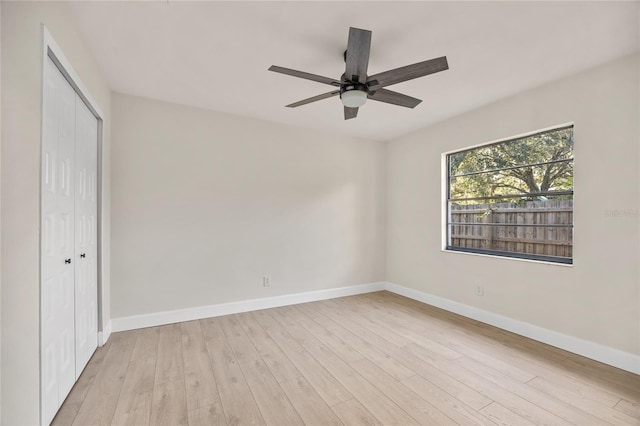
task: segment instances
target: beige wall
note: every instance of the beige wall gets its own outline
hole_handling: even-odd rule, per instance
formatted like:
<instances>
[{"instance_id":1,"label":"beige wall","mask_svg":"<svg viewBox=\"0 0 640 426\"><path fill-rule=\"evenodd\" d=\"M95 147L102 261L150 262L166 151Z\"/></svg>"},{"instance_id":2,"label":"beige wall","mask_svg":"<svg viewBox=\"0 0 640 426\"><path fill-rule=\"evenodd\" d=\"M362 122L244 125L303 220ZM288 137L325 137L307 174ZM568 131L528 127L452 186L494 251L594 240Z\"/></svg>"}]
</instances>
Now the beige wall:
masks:
<instances>
[{"instance_id":1,"label":"beige wall","mask_svg":"<svg viewBox=\"0 0 640 426\"><path fill-rule=\"evenodd\" d=\"M384 144L155 101L117 94L113 96L112 311L113 318L381 281L385 279L385 148ZM263 275L271 276L271 287L265 288L262 284Z\"/></svg>"},{"instance_id":2,"label":"beige wall","mask_svg":"<svg viewBox=\"0 0 640 426\"><path fill-rule=\"evenodd\" d=\"M42 55L42 33L41 24L45 24L105 115L105 150L108 155L110 136L110 90L73 25L73 19L65 4L48 2L2 2L1 31L2 140L1 153L1 206L2 226L1 257L2 269L1 330L2 342L1 365L2 425L37 424L39 419L39 198ZM108 248L109 225L107 212L105 228L106 243ZM108 250L106 250L105 267L108 272ZM105 207L108 213L108 189Z\"/></svg>"},{"instance_id":3,"label":"beige wall","mask_svg":"<svg viewBox=\"0 0 640 426\"><path fill-rule=\"evenodd\" d=\"M640 354L639 204L639 56L633 56L523 93L435 125L389 143L387 151L388 158L387 263L388 281L634 354ZM441 251L442 219L441 153L568 122L575 122L574 266L570 267ZM475 284L484 285L484 297L474 296ZM626 211L625 215L617 217L608 216L606 210Z\"/></svg>"}]
</instances>

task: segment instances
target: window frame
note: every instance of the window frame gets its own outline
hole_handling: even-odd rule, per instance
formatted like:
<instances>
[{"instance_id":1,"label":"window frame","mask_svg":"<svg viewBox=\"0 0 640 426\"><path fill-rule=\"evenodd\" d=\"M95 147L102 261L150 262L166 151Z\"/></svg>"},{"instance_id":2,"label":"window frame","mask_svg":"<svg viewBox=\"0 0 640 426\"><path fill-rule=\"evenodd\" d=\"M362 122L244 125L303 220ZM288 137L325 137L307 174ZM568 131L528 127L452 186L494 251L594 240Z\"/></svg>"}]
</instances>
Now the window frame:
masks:
<instances>
[{"instance_id":1,"label":"window frame","mask_svg":"<svg viewBox=\"0 0 640 426\"><path fill-rule=\"evenodd\" d=\"M570 122L541 129L466 147L445 152L441 154L442 186L442 239L441 250L445 252L484 256L563 266L574 266L575 250L572 250L572 258L537 254L515 252L477 248L458 247L450 245L450 211L449 200L451 179L450 174L450 156L454 154L503 143L554 131L572 128L575 139L575 124ZM571 191L551 191L551 195L571 195L575 201L575 182ZM512 167L515 168L547 164L570 160L553 160L548 162L527 164ZM569 227L572 231L571 241L575 241L575 230L574 219ZM574 177L575 175L575 146L572 158ZM469 174L479 174L494 171L493 168L479 172ZM511 167L496 170L507 170ZM539 195L546 195L546 192Z\"/></svg>"}]
</instances>

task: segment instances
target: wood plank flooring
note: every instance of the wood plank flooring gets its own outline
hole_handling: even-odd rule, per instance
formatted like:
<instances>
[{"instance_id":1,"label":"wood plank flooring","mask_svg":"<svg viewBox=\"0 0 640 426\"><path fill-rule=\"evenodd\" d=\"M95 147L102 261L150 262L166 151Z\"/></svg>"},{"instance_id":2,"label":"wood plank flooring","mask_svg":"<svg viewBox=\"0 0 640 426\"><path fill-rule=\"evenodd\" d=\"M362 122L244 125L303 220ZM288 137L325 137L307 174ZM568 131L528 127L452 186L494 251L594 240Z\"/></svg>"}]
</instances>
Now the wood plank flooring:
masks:
<instances>
[{"instance_id":1,"label":"wood plank flooring","mask_svg":"<svg viewBox=\"0 0 640 426\"><path fill-rule=\"evenodd\" d=\"M53 425L303 425L578 425L640 425L640 376L635 375L385 291L369 294L213 318L113 334L106 346L98 349L54 420Z\"/></svg>"}]
</instances>

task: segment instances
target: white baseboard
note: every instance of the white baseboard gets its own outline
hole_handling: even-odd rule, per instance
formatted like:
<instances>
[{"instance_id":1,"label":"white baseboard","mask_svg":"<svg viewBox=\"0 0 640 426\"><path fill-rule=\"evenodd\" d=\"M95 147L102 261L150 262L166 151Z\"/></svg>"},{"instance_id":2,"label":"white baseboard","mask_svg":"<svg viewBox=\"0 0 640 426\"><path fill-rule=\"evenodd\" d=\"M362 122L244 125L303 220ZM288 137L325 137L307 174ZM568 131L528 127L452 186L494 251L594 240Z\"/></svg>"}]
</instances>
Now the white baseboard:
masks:
<instances>
[{"instance_id":1,"label":"white baseboard","mask_svg":"<svg viewBox=\"0 0 640 426\"><path fill-rule=\"evenodd\" d=\"M109 321L104 328L104 330L98 332L98 344L99 346L103 346L108 340L112 331L112 325L111 321Z\"/></svg>"},{"instance_id":2,"label":"white baseboard","mask_svg":"<svg viewBox=\"0 0 640 426\"><path fill-rule=\"evenodd\" d=\"M322 300L380 291L385 289L386 282L372 283L336 288L286 295L241 301L198 307L117 318L113 318L110 324L115 332L169 324L250 311L284 306Z\"/></svg>"},{"instance_id":3,"label":"white baseboard","mask_svg":"<svg viewBox=\"0 0 640 426\"><path fill-rule=\"evenodd\" d=\"M99 334L99 342L101 346L107 341L112 331L116 332L232 314L354 295L386 290L505 330L545 343L636 374L640 374L640 356L527 323L434 295L388 282L377 282L359 285L242 301L125 317L113 318Z\"/></svg>"},{"instance_id":4,"label":"white baseboard","mask_svg":"<svg viewBox=\"0 0 640 426\"><path fill-rule=\"evenodd\" d=\"M472 319L521 335L571 352L636 374L640 374L640 356L609 347L600 344L564 334L467 305L427 293L388 282L384 285L386 290Z\"/></svg>"}]
</instances>

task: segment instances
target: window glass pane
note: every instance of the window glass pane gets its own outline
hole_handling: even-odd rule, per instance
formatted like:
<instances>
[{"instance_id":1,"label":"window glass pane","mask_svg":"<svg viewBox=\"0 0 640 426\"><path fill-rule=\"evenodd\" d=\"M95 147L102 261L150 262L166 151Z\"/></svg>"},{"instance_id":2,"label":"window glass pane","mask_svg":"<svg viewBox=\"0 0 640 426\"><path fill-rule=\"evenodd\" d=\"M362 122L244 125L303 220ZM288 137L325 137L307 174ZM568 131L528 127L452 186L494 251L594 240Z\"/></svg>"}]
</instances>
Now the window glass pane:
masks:
<instances>
[{"instance_id":1,"label":"window glass pane","mask_svg":"<svg viewBox=\"0 0 640 426\"><path fill-rule=\"evenodd\" d=\"M544 194L555 191L567 191L573 189L573 161L562 161L542 165L522 167L505 170L496 170L470 175L452 177L450 183L450 199L465 198L526 194L530 193L541 194L537 199L544 199Z\"/></svg>"},{"instance_id":2,"label":"window glass pane","mask_svg":"<svg viewBox=\"0 0 640 426\"><path fill-rule=\"evenodd\" d=\"M447 248L451 250L467 251L566 263L571 263L573 232L573 127L568 127L544 132L521 138L483 146L448 155Z\"/></svg>"},{"instance_id":3,"label":"window glass pane","mask_svg":"<svg viewBox=\"0 0 640 426\"><path fill-rule=\"evenodd\" d=\"M549 162L549 161L573 158L573 127L550 131L508 141L483 146L449 155L450 176L523 165Z\"/></svg>"}]
</instances>

